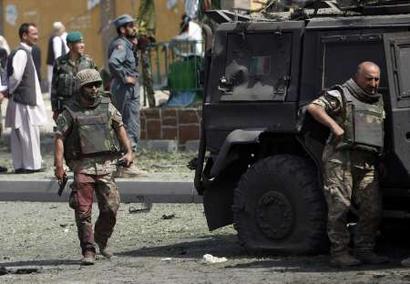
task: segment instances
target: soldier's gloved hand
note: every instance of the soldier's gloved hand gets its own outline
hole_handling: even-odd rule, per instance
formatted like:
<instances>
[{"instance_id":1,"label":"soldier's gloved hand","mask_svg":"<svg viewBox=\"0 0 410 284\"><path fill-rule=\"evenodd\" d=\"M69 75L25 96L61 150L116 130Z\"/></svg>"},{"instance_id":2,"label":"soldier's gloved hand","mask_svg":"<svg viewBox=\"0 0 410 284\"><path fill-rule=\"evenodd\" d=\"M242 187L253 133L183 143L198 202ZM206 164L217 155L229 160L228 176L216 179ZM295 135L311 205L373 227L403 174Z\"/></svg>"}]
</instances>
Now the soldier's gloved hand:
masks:
<instances>
[{"instance_id":1,"label":"soldier's gloved hand","mask_svg":"<svg viewBox=\"0 0 410 284\"><path fill-rule=\"evenodd\" d=\"M126 154L120 158L121 164L126 167L129 167L133 162L133 155L132 153L128 153Z\"/></svg>"},{"instance_id":2,"label":"soldier's gloved hand","mask_svg":"<svg viewBox=\"0 0 410 284\"><path fill-rule=\"evenodd\" d=\"M58 180L62 180L66 174L63 166L56 166L55 169L55 176Z\"/></svg>"}]
</instances>

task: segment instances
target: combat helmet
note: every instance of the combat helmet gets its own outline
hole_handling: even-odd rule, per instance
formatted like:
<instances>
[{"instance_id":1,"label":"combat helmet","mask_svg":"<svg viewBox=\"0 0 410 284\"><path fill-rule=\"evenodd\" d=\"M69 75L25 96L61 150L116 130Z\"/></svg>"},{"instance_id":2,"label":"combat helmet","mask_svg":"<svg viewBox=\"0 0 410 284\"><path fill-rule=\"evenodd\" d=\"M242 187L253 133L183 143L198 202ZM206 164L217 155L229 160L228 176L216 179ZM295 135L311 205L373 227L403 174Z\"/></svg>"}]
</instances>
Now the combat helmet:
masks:
<instances>
[{"instance_id":1,"label":"combat helmet","mask_svg":"<svg viewBox=\"0 0 410 284\"><path fill-rule=\"evenodd\" d=\"M76 76L77 84L78 88L80 88L85 85L90 83L97 82L102 83L102 79L99 72L97 70L93 69L86 69L79 71Z\"/></svg>"}]
</instances>

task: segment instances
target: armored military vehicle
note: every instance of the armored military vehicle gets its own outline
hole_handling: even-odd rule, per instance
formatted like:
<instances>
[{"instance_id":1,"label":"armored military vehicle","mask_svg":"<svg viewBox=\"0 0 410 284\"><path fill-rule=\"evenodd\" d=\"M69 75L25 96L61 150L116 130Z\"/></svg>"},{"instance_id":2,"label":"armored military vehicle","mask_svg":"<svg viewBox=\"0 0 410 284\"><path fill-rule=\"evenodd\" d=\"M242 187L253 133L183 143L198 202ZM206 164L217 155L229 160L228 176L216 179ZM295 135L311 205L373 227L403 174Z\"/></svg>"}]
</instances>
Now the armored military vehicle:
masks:
<instances>
[{"instance_id":1,"label":"armored military vehicle","mask_svg":"<svg viewBox=\"0 0 410 284\"><path fill-rule=\"evenodd\" d=\"M202 196L208 225L211 230L233 223L243 247L251 251L298 253L314 253L326 248L326 206L322 190L321 154L328 134L327 129L317 124L300 110L324 90L335 84L344 82L354 73L359 62L372 61L378 64L382 69L380 91L383 95L387 116L385 123L385 153L382 159L384 174L381 180L384 198L384 218L410 218L410 83L410 6L408 2L396 1L338 4L315 1L312 6L290 12L274 13L255 18L215 11L215 18L226 22L220 24L215 34L212 50L207 53L204 77L204 95L202 125L202 136L195 174L195 187Z\"/></svg>"}]
</instances>

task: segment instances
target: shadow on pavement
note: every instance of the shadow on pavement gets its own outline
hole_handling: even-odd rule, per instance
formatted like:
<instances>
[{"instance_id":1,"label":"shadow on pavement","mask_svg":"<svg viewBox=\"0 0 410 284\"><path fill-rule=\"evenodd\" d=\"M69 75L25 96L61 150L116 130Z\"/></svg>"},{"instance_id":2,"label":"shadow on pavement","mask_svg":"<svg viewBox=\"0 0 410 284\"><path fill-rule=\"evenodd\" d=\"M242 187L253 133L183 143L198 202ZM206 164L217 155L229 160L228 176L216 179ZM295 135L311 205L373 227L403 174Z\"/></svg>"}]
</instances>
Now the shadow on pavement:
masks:
<instances>
[{"instance_id":1,"label":"shadow on pavement","mask_svg":"<svg viewBox=\"0 0 410 284\"><path fill-rule=\"evenodd\" d=\"M119 252L115 254L120 256L143 257L145 256L156 257L191 258L201 258L205 254L211 254L215 256L233 257L237 258L248 257L248 256L242 247L238 243L236 235L217 235L210 237L200 237L200 240L194 240L161 246L145 247L135 250Z\"/></svg>"},{"instance_id":2,"label":"shadow on pavement","mask_svg":"<svg viewBox=\"0 0 410 284\"><path fill-rule=\"evenodd\" d=\"M2 262L0 263L0 267L9 267L7 268L15 267L36 266L49 266L70 265L80 265L80 260L56 259L53 259L49 260L32 260L26 261L6 262Z\"/></svg>"},{"instance_id":3,"label":"shadow on pavement","mask_svg":"<svg viewBox=\"0 0 410 284\"><path fill-rule=\"evenodd\" d=\"M329 264L329 256L319 255L320 256L286 257L277 257L273 259L263 259L256 261L225 266L225 268L231 269L258 268L271 268L273 272L277 272L281 273L288 272L307 272L316 273L339 272L345 272L350 271L354 272L369 271L375 271L386 272L390 269L396 269L401 267L400 262L395 260L389 264L379 265L363 265L355 267L341 268L334 267Z\"/></svg>"},{"instance_id":4,"label":"shadow on pavement","mask_svg":"<svg viewBox=\"0 0 410 284\"><path fill-rule=\"evenodd\" d=\"M387 255L392 258L390 263L382 265L364 265L348 268L338 268L329 265L329 255L297 256L270 255L257 257L249 255L238 243L236 235L218 235L211 237L203 237L198 240L187 241L163 246L145 247L135 250L125 251L117 253L116 256L141 257L184 258L191 258L202 259L204 254L210 254L219 257L235 258L236 262L241 262L233 264L225 263L224 268L233 269L261 268L262 269L271 268L272 272L284 273L285 272L304 272L319 273L349 271L355 272L359 275L363 273L371 271L376 274L376 278L380 274L388 273L389 269L396 269L401 267L400 264L401 257L391 251L387 254L385 246L381 250L383 255Z\"/></svg>"}]
</instances>

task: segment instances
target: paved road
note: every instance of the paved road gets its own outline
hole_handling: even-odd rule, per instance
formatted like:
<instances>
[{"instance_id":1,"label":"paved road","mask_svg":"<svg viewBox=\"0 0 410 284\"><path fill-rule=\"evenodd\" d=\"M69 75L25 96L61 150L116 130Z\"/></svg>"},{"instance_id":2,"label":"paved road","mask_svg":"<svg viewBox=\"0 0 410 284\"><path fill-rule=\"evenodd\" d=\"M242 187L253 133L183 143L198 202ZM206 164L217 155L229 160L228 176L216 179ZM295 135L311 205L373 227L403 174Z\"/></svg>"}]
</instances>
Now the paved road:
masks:
<instances>
[{"instance_id":1,"label":"paved road","mask_svg":"<svg viewBox=\"0 0 410 284\"><path fill-rule=\"evenodd\" d=\"M134 213L140 204L122 204L119 213L119 220L112 239L112 246L117 256L110 261L99 257L95 266L85 267L79 265L80 255L72 210L64 203L0 202L0 283L7 283L237 283L410 283L410 270L399 266L399 260L410 252L397 245L382 246L382 252L393 256L393 263L383 266L366 266L349 270L339 270L328 266L328 256L310 256L296 257L275 256L260 258L250 256L238 245L234 230L229 227L210 233L207 229L202 206L198 204L154 204L151 210L145 213ZM202 260L204 254L227 258L226 262L215 264L206 264Z\"/></svg>"}]
</instances>

